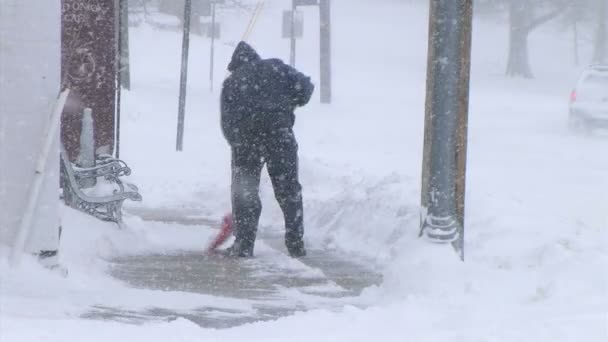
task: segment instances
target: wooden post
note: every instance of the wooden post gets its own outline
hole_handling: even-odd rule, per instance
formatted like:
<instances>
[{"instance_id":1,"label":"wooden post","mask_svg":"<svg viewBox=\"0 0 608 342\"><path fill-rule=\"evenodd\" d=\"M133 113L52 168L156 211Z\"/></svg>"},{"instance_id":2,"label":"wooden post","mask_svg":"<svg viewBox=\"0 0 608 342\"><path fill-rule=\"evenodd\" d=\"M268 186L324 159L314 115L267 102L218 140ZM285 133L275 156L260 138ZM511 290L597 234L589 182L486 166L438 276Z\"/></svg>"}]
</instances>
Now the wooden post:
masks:
<instances>
[{"instance_id":1,"label":"wooden post","mask_svg":"<svg viewBox=\"0 0 608 342\"><path fill-rule=\"evenodd\" d=\"M210 55L210 91L213 92L214 72L214 49L216 30L215 32L216 20L216 4L214 0L211 4L212 8L211 9L211 18L212 16L210 32L211 36Z\"/></svg>"},{"instance_id":2,"label":"wooden post","mask_svg":"<svg viewBox=\"0 0 608 342\"><path fill-rule=\"evenodd\" d=\"M331 9L330 0L320 0L319 6L320 14L320 101L327 104L331 103L332 98L331 57Z\"/></svg>"}]
</instances>

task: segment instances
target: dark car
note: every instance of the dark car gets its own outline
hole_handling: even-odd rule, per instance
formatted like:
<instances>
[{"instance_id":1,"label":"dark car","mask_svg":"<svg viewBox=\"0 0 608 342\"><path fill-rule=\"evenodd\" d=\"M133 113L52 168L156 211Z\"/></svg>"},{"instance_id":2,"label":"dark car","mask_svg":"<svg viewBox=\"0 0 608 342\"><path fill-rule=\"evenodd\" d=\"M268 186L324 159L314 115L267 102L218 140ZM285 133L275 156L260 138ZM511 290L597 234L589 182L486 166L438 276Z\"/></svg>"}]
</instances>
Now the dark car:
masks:
<instances>
[{"instance_id":1,"label":"dark car","mask_svg":"<svg viewBox=\"0 0 608 342\"><path fill-rule=\"evenodd\" d=\"M597 128L608 128L608 65L594 65L585 69L578 81L576 87L572 92L570 97L569 114L569 124L572 129L588 131Z\"/></svg>"}]
</instances>

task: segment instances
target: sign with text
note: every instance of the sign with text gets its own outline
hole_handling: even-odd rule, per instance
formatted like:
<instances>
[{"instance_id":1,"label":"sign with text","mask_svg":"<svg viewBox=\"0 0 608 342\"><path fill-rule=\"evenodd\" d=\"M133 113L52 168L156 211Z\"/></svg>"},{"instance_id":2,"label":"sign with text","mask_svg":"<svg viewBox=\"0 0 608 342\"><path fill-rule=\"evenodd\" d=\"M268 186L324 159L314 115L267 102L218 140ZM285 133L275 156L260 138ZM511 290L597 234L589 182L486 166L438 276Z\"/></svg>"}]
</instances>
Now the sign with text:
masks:
<instances>
[{"instance_id":1,"label":"sign with text","mask_svg":"<svg viewBox=\"0 0 608 342\"><path fill-rule=\"evenodd\" d=\"M71 88L70 98L62 116L62 141L72 161L78 156L82 116L84 108L88 107L92 109L95 126L95 148L98 153L112 153L114 144L115 127L116 61L116 26L117 14L114 0L62 0L62 88Z\"/></svg>"},{"instance_id":2,"label":"sign with text","mask_svg":"<svg viewBox=\"0 0 608 342\"><path fill-rule=\"evenodd\" d=\"M180 18L183 20L185 0L162 0L159 5L159 11L162 13L174 15ZM206 0L193 0L192 3L192 10L191 8L192 17L197 17L202 16L206 17L211 15L211 5L212 1ZM215 1L216 4L221 2Z\"/></svg>"},{"instance_id":3,"label":"sign with text","mask_svg":"<svg viewBox=\"0 0 608 342\"><path fill-rule=\"evenodd\" d=\"M293 0L295 6L317 6L318 4L318 0Z\"/></svg>"}]
</instances>

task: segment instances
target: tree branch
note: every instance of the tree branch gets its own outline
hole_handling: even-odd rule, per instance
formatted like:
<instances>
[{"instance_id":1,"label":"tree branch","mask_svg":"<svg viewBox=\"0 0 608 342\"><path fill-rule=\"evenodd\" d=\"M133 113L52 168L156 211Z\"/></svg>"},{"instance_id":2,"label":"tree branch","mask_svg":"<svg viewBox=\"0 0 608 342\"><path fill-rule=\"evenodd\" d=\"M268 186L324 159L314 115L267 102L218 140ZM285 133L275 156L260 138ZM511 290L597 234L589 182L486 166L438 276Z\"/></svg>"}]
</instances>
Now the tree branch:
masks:
<instances>
[{"instance_id":1,"label":"tree branch","mask_svg":"<svg viewBox=\"0 0 608 342\"><path fill-rule=\"evenodd\" d=\"M565 11L570 5L570 3L566 2L556 9L555 10L548 13L533 20L532 21L527 27L527 31L529 32L533 30L539 26L553 19Z\"/></svg>"}]
</instances>

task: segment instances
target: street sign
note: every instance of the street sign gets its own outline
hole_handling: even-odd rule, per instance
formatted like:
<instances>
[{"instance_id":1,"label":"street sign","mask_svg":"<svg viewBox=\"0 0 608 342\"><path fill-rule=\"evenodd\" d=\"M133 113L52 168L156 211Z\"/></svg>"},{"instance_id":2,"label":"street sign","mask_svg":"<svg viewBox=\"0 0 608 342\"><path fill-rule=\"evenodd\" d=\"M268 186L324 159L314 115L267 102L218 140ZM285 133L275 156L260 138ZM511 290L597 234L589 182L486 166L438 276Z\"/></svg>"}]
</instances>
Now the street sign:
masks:
<instances>
[{"instance_id":1,"label":"street sign","mask_svg":"<svg viewBox=\"0 0 608 342\"><path fill-rule=\"evenodd\" d=\"M317 6L318 4L318 0L293 0L295 6Z\"/></svg>"},{"instance_id":2,"label":"street sign","mask_svg":"<svg viewBox=\"0 0 608 342\"><path fill-rule=\"evenodd\" d=\"M185 0L162 0L159 4L159 12L174 15L180 18L183 18L183 11L185 4ZM193 0L192 5L191 12L193 17L206 16L211 16L211 1L207 0ZM214 2L219 3L218 0Z\"/></svg>"},{"instance_id":3,"label":"street sign","mask_svg":"<svg viewBox=\"0 0 608 342\"><path fill-rule=\"evenodd\" d=\"M114 148L115 127L116 91L116 61L117 57L116 50L117 45L115 0L100 0L92 2L84 2L77 0L62 0L62 88L70 88L70 102L74 105L66 107L62 117L62 141L68 153L70 160L74 160L78 154L82 113L85 107L92 107L95 129L95 144L96 152L111 154Z\"/></svg>"},{"instance_id":4,"label":"street sign","mask_svg":"<svg viewBox=\"0 0 608 342\"><path fill-rule=\"evenodd\" d=\"M202 1L198 0L193 2L192 13L193 17L200 16L207 17L211 16L211 12L212 10L210 1Z\"/></svg>"},{"instance_id":5,"label":"street sign","mask_svg":"<svg viewBox=\"0 0 608 342\"><path fill-rule=\"evenodd\" d=\"M292 37L292 11L288 10L283 12L282 37L288 39ZM293 33L295 38L303 38L303 25L304 27L303 18L303 13L296 10L293 19L294 25L294 29Z\"/></svg>"},{"instance_id":6,"label":"street sign","mask_svg":"<svg viewBox=\"0 0 608 342\"><path fill-rule=\"evenodd\" d=\"M193 3L193 16L202 16L207 17L212 16L212 5L224 4L226 0L195 0Z\"/></svg>"}]
</instances>

